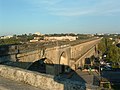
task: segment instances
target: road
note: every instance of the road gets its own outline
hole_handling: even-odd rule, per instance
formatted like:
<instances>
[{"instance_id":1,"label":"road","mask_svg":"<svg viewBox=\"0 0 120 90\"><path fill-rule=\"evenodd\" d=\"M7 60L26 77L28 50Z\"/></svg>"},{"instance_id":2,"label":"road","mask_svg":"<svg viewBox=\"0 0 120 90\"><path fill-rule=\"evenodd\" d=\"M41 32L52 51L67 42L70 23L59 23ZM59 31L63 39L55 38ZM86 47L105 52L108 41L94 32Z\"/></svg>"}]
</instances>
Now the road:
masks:
<instances>
[{"instance_id":1,"label":"road","mask_svg":"<svg viewBox=\"0 0 120 90\"><path fill-rule=\"evenodd\" d=\"M28 85L21 82L18 82L7 79L0 76L0 90L44 90L42 89L41 89Z\"/></svg>"}]
</instances>

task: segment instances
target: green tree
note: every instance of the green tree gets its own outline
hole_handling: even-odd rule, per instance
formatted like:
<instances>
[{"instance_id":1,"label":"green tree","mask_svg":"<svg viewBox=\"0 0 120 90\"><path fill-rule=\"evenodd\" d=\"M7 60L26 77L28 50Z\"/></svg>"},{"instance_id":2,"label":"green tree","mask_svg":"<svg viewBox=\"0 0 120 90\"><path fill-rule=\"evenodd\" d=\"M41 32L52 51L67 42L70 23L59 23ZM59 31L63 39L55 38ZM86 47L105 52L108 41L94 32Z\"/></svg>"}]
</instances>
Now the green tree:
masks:
<instances>
[{"instance_id":1,"label":"green tree","mask_svg":"<svg viewBox=\"0 0 120 90\"><path fill-rule=\"evenodd\" d=\"M105 54L106 48L105 39L104 37L98 45L99 52L100 51L101 51L103 55L104 52Z\"/></svg>"},{"instance_id":2,"label":"green tree","mask_svg":"<svg viewBox=\"0 0 120 90\"><path fill-rule=\"evenodd\" d=\"M98 46L99 50L103 53L101 54L106 54L107 56L105 59L108 61L110 61L114 63L119 63L120 61L120 48L117 47L116 44L113 44L113 40L111 40L107 38L103 38L99 44ZM113 65L113 67L116 67L116 65Z\"/></svg>"}]
</instances>

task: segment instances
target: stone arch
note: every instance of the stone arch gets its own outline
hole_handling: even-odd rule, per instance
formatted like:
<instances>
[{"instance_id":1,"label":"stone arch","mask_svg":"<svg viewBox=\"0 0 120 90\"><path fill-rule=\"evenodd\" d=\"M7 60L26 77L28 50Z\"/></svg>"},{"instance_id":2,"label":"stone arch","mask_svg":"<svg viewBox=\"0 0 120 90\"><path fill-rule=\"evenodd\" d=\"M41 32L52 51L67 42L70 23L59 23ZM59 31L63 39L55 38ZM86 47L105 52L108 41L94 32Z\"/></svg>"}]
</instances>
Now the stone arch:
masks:
<instances>
[{"instance_id":1,"label":"stone arch","mask_svg":"<svg viewBox=\"0 0 120 90\"><path fill-rule=\"evenodd\" d=\"M48 65L50 68L51 64L53 67L53 62L50 60L46 58L42 58L42 59L36 61L30 64L32 65L29 65L28 70L35 71L42 73L48 73L49 69L48 71ZM50 69L50 71L51 71L51 70Z\"/></svg>"},{"instance_id":2,"label":"stone arch","mask_svg":"<svg viewBox=\"0 0 120 90\"><path fill-rule=\"evenodd\" d=\"M27 69L33 71L41 72L42 73L46 73L46 69L44 61L45 61L45 59L41 59L36 61L32 63L31 62L31 66L30 64Z\"/></svg>"},{"instance_id":3,"label":"stone arch","mask_svg":"<svg viewBox=\"0 0 120 90\"><path fill-rule=\"evenodd\" d=\"M68 65L68 58L67 53L63 51L60 55L59 62L59 64L64 65Z\"/></svg>"},{"instance_id":4,"label":"stone arch","mask_svg":"<svg viewBox=\"0 0 120 90\"><path fill-rule=\"evenodd\" d=\"M68 62L68 57L67 52L63 51L60 55L59 62L59 73L63 73L67 72L69 61Z\"/></svg>"}]
</instances>

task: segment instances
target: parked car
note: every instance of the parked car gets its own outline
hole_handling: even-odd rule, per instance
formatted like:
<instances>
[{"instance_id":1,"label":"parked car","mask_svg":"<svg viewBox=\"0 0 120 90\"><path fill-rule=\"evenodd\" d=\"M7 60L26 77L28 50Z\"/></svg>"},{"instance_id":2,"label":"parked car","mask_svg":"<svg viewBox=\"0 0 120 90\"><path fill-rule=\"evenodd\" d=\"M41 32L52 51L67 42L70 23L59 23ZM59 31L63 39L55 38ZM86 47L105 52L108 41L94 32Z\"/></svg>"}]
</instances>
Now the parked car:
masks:
<instances>
[{"instance_id":1,"label":"parked car","mask_svg":"<svg viewBox=\"0 0 120 90\"><path fill-rule=\"evenodd\" d=\"M108 70L113 70L111 69L113 68L105 65L101 65L103 66L100 66L101 71L105 70L110 71Z\"/></svg>"}]
</instances>

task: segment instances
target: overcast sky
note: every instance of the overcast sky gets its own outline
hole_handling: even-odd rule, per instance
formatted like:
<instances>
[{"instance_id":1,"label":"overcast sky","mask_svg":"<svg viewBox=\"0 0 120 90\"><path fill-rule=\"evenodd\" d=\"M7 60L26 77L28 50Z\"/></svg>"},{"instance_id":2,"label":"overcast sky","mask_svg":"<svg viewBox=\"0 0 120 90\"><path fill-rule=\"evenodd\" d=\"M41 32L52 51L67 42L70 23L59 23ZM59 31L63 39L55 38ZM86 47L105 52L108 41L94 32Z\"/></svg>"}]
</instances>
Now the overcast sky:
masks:
<instances>
[{"instance_id":1,"label":"overcast sky","mask_svg":"<svg viewBox=\"0 0 120 90\"><path fill-rule=\"evenodd\" d=\"M27 33L31 33L40 32L44 34L47 33L72 33L70 32L77 33L120 33L120 0L0 0L0 35L18 34Z\"/></svg>"}]
</instances>

